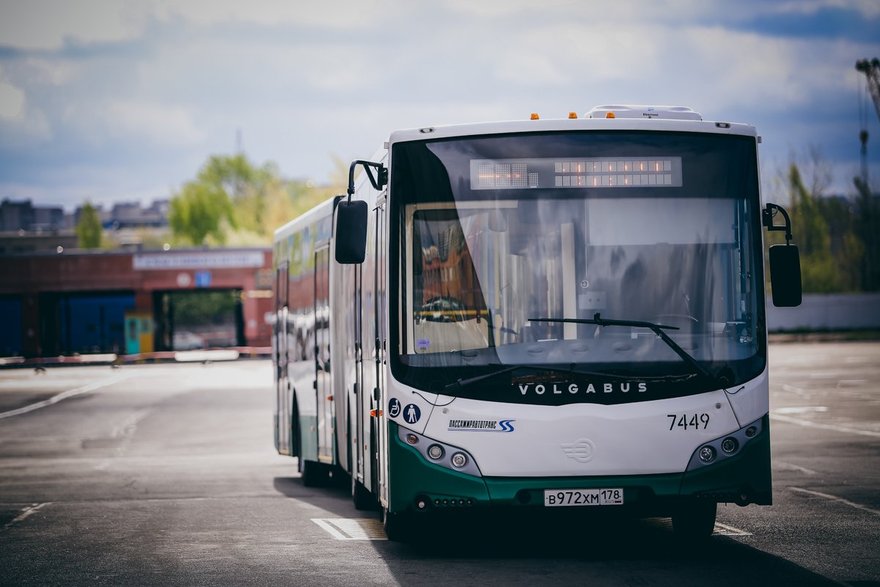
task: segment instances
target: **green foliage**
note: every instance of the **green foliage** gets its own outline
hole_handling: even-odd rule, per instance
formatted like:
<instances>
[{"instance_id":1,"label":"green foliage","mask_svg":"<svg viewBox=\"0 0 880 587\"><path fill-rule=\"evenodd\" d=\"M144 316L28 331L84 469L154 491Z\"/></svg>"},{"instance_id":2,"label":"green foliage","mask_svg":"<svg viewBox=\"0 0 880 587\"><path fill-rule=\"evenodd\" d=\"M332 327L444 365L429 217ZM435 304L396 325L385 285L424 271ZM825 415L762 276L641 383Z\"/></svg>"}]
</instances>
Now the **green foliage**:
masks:
<instances>
[{"instance_id":1,"label":"green foliage","mask_svg":"<svg viewBox=\"0 0 880 587\"><path fill-rule=\"evenodd\" d=\"M240 292L234 291L191 291L173 292L169 294L173 310L175 325L181 330L192 326L221 325L235 322L234 316L236 305L239 301Z\"/></svg>"},{"instance_id":2,"label":"green foliage","mask_svg":"<svg viewBox=\"0 0 880 587\"><path fill-rule=\"evenodd\" d=\"M862 288L866 291L880 291L880 195L873 193L870 189L860 178L855 178L857 193L855 208L854 231L855 235L863 245L863 254L858 270Z\"/></svg>"},{"instance_id":3,"label":"green foliage","mask_svg":"<svg viewBox=\"0 0 880 587\"><path fill-rule=\"evenodd\" d=\"M173 197L170 203L169 224L175 236L198 246L203 245L209 236L214 237L218 243L223 244L226 239L226 229L222 221L234 222L232 203L226 193L218 186L198 181L191 181L184 185L182 191Z\"/></svg>"},{"instance_id":4,"label":"green foliage","mask_svg":"<svg viewBox=\"0 0 880 587\"><path fill-rule=\"evenodd\" d=\"M97 210L88 200L81 209L75 230L77 235L79 247L86 249L95 249L101 247L102 233L103 231L100 216Z\"/></svg>"},{"instance_id":5,"label":"green foliage","mask_svg":"<svg viewBox=\"0 0 880 587\"><path fill-rule=\"evenodd\" d=\"M880 270L876 268L880 257L878 242L880 236L880 203L867 190L853 202L849 198L829 196L824 193L826 181L814 179L807 185L797 164L790 164L786 180L790 198L789 212L791 216L794 242L800 249L803 290L809 293L822 293L856 291L875 291L880 288ZM768 239L771 243L781 242L782 238L777 232ZM814 174L817 165L822 165L813 154Z\"/></svg>"},{"instance_id":6,"label":"green foliage","mask_svg":"<svg viewBox=\"0 0 880 587\"><path fill-rule=\"evenodd\" d=\"M793 228L797 234L797 243L800 249L802 268L802 282L804 291L821 293L839 291L842 281L831 253L829 228L819 203L819 195L812 192L805 187L798 166L791 164L788 175L791 200L791 217Z\"/></svg>"},{"instance_id":7,"label":"green foliage","mask_svg":"<svg viewBox=\"0 0 880 587\"><path fill-rule=\"evenodd\" d=\"M211 156L193 181L186 183L181 191L172 198L169 221L172 231L178 240L198 245L219 245L230 244L235 246L270 245L274 230L335 193L341 193L338 188L317 188L306 182L282 179L276 165L269 163L259 167L249 161L244 154L231 156Z\"/></svg>"}]
</instances>

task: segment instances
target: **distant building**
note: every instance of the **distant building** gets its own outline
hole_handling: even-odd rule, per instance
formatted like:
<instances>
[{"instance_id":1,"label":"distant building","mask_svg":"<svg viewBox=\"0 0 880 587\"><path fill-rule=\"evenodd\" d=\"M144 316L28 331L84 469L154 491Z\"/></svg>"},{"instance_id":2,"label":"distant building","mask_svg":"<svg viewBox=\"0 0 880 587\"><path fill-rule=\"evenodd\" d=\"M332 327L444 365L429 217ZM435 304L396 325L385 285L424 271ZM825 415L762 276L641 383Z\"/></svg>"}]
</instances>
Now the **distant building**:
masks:
<instances>
[{"instance_id":1,"label":"distant building","mask_svg":"<svg viewBox=\"0 0 880 587\"><path fill-rule=\"evenodd\" d=\"M5 198L0 205L0 232L14 232L22 231L34 232L62 230L65 226L65 216L62 207L34 207L30 200L14 201Z\"/></svg>"},{"instance_id":2,"label":"distant building","mask_svg":"<svg viewBox=\"0 0 880 587\"><path fill-rule=\"evenodd\" d=\"M168 212L170 205L169 200L159 200L154 202L148 207L144 208L137 202L116 203L111 210L106 221L105 228L112 229L135 228L160 228L168 226Z\"/></svg>"},{"instance_id":3,"label":"distant building","mask_svg":"<svg viewBox=\"0 0 880 587\"><path fill-rule=\"evenodd\" d=\"M64 251L60 254L0 255L0 356L51 357L81 353L105 353L132 354L210 347L270 347L271 326L267 319L273 311L272 287L274 280L271 248L254 248L126 251Z\"/></svg>"},{"instance_id":4,"label":"distant building","mask_svg":"<svg viewBox=\"0 0 880 587\"><path fill-rule=\"evenodd\" d=\"M0 256L46 253L59 253L76 249L78 245L78 238L72 229L54 231L36 232L16 231L0 232Z\"/></svg>"},{"instance_id":5,"label":"distant building","mask_svg":"<svg viewBox=\"0 0 880 587\"><path fill-rule=\"evenodd\" d=\"M78 206L73 213L65 214L63 208L34 206L31 200L14 201L5 198L0 205L0 255L47 253L76 249L78 245L75 229L84 207ZM100 205L92 205L97 211L104 229L114 234L114 239L124 248L141 248L142 229L149 231L167 229L170 200L158 200L145 207L138 202L115 203L109 210Z\"/></svg>"},{"instance_id":6,"label":"distant building","mask_svg":"<svg viewBox=\"0 0 880 587\"><path fill-rule=\"evenodd\" d=\"M75 248L77 244L77 237L67 225L63 209L59 207L34 207L30 200L14 201L5 198L0 204L0 255L46 253Z\"/></svg>"}]
</instances>

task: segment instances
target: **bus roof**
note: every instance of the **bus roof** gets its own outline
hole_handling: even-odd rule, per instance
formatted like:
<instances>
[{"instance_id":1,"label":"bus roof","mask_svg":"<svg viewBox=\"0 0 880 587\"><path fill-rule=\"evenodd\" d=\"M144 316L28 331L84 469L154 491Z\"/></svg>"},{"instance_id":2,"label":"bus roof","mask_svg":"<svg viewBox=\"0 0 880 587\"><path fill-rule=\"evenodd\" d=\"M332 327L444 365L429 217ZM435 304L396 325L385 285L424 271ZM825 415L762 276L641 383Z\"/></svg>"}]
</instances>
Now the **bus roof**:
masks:
<instances>
[{"instance_id":1,"label":"bus roof","mask_svg":"<svg viewBox=\"0 0 880 587\"><path fill-rule=\"evenodd\" d=\"M693 132L742 135L757 137L757 132L752 125L722 121L705 121L700 114L687 107L673 106L639 106L606 105L595 107L582 117L572 112L568 118L554 119L542 119L534 113L529 120L522 120L435 126L395 131L390 135L389 144L407 141L480 135L538 132L608 130L648 130L674 132Z\"/></svg>"}]
</instances>

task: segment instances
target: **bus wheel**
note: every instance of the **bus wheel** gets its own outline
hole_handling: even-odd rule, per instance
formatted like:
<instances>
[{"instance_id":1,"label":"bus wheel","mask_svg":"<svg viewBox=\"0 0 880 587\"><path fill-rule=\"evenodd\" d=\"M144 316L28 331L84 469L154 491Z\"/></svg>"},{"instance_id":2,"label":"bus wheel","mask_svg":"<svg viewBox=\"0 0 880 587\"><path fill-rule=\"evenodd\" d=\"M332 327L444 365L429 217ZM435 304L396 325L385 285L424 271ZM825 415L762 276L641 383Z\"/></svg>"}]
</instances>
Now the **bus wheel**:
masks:
<instances>
[{"instance_id":1,"label":"bus wheel","mask_svg":"<svg viewBox=\"0 0 880 587\"><path fill-rule=\"evenodd\" d=\"M405 514L388 512L386 508L382 508L383 527L387 537L390 541L403 542L408 539L410 532L409 522L408 518Z\"/></svg>"},{"instance_id":2,"label":"bus wheel","mask_svg":"<svg viewBox=\"0 0 880 587\"><path fill-rule=\"evenodd\" d=\"M717 503L713 501L697 499L693 499L681 504L672 517L673 528L677 538L687 542L698 542L707 540L713 534L717 512Z\"/></svg>"},{"instance_id":3,"label":"bus wheel","mask_svg":"<svg viewBox=\"0 0 880 587\"><path fill-rule=\"evenodd\" d=\"M351 488L353 504L357 510L369 510L375 507L376 503L372 495L363 484L358 481L353 474L351 477Z\"/></svg>"},{"instance_id":4,"label":"bus wheel","mask_svg":"<svg viewBox=\"0 0 880 587\"><path fill-rule=\"evenodd\" d=\"M301 473L303 484L308 487L317 487L325 485L329 479L329 468L319 462L305 460L300 456L301 469Z\"/></svg>"}]
</instances>

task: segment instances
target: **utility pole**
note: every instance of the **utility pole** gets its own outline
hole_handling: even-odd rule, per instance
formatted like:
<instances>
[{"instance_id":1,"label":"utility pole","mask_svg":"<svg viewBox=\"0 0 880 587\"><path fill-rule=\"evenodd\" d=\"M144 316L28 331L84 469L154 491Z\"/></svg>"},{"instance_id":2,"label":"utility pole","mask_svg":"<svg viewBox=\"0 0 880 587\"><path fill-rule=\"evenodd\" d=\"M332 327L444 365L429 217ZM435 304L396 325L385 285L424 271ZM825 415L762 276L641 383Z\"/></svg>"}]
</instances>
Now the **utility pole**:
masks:
<instances>
[{"instance_id":1,"label":"utility pole","mask_svg":"<svg viewBox=\"0 0 880 587\"><path fill-rule=\"evenodd\" d=\"M864 253L861 263L861 288L866 291L877 291L880 287L880 199L872 193L868 180L867 146L868 134L867 128L869 115L864 93L859 91L859 111L861 128L859 133L861 144L861 175L854 180L858 192L857 199L857 233L864 243ZM854 68L865 75L867 82L867 91L871 96L879 120L880 118L880 58L858 60Z\"/></svg>"},{"instance_id":2,"label":"utility pole","mask_svg":"<svg viewBox=\"0 0 880 587\"><path fill-rule=\"evenodd\" d=\"M870 60L863 59L856 62L855 69L866 76L867 80L867 89L871 96L879 120L880 118L880 59L874 58ZM867 146L868 137L867 124L867 106L863 105L863 97L860 91L859 102L859 111L861 127L859 135L861 146L861 181L867 189L868 183Z\"/></svg>"}]
</instances>

